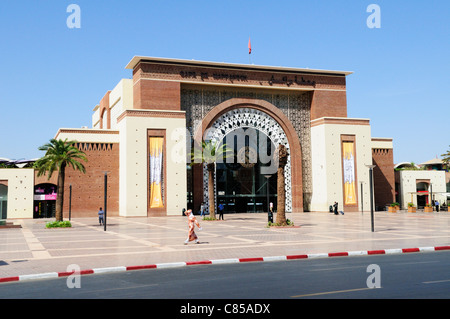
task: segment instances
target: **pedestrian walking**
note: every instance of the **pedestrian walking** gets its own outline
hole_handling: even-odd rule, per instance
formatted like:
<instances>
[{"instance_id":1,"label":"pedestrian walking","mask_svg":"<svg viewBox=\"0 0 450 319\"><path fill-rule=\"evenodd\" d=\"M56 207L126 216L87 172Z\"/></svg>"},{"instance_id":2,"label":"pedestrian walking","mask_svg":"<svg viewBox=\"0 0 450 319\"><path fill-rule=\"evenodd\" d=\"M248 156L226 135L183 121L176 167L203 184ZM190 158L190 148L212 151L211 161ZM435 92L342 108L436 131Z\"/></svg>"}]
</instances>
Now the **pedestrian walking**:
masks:
<instances>
[{"instance_id":1,"label":"pedestrian walking","mask_svg":"<svg viewBox=\"0 0 450 319\"><path fill-rule=\"evenodd\" d=\"M268 218L268 222L274 223L273 222L273 204L274 203L270 202L269 207Z\"/></svg>"},{"instance_id":2,"label":"pedestrian walking","mask_svg":"<svg viewBox=\"0 0 450 319\"><path fill-rule=\"evenodd\" d=\"M101 225L103 224L104 226L104 210L103 212L102 207L100 207L98 212L99 224Z\"/></svg>"},{"instance_id":3,"label":"pedestrian walking","mask_svg":"<svg viewBox=\"0 0 450 319\"><path fill-rule=\"evenodd\" d=\"M334 214L337 215L338 215L338 203L336 202L335 201L333 206L334 210Z\"/></svg>"},{"instance_id":4,"label":"pedestrian walking","mask_svg":"<svg viewBox=\"0 0 450 319\"><path fill-rule=\"evenodd\" d=\"M220 203L218 207L219 209L219 221L220 219L224 220L223 215L223 213L224 207L222 203Z\"/></svg>"},{"instance_id":5,"label":"pedestrian walking","mask_svg":"<svg viewBox=\"0 0 450 319\"><path fill-rule=\"evenodd\" d=\"M202 229L199 223L193 213L191 209L190 209L185 212L185 214L188 218L188 228L189 226L188 237L183 244L187 245L189 242L193 241L197 244L201 243L198 241L198 237L195 232L195 226L197 226L201 231Z\"/></svg>"},{"instance_id":6,"label":"pedestrian walking","mask_svg":"<svg viewBox=\"0 0 450 319\"><path fill-rule=\"evenodd\" d=\"M203 216L205 215L205 204L203 201L200 207L200 213L201 211L200 215Z\"/></svg>"},{"instance_id":7,"label":"pedestrian walking","mask_svg":"<svg viewBox=\"0 0 450 319\"><path fill-rule=\"evenodd\" d=\"M435 202L436 210L436 212L439 212L439 203L437 199Z\"/></svg>"}]
</instances>

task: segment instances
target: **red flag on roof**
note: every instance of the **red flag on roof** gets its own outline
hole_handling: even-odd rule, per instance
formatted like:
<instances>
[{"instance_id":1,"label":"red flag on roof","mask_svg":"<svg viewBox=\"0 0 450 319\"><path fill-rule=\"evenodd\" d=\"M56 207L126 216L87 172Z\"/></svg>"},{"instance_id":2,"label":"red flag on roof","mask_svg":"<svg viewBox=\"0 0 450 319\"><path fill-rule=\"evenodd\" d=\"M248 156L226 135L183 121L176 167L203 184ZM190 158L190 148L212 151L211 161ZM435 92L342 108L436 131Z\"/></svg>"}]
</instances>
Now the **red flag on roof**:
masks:
<instances>
[{"instance_id":1,"label":"red flag on roof","mask_svg":"<svg viewBox=\"0 0 450 319\"><path fill-rule=\"evenodd\" d=\"M251 42L249 37L248 47L249 51L249 54L251 54Z\"/></svg>"}]
</instances>

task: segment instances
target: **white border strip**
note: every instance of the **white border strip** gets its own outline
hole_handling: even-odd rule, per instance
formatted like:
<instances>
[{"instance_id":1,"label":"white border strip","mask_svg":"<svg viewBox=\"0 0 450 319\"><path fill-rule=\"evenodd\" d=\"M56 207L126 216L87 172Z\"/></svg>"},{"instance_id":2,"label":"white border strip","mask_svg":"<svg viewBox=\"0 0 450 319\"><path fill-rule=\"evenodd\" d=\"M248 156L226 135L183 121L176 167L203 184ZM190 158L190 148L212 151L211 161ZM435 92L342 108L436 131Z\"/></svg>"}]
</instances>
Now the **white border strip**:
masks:
<instances>
[{"instance_id":1,"label":"white border strip","mask_svg":"<svg viewBox=\"0 0 450 319\"><path fill-rule=\"evenodd\" d=\"M119 272L126 271L126 267L122 266L118 266L120 267L114 267L98 268L94 268L93 271L95 274L104 273Z\"/></svg>"},{"instance_id":2,"label":"white border strip","mask_svg":"<svg viewBox=\"0 0 450 319\"><path fill-rule=\"evenodd\" d=\"M384 254L396 254L420 252L429 252L450 250L450 246L443 246L439 247L424 247L416 248L394 249L386 249L362 251L353 251L337 253L317 253L298 256L306 256L301 258L287 258L290 257L295 257L295 255L291 256L272 256L262 257L219 259L206 261L210 264L227 264L248 262L273 261L284 261L290 259L303 259L326 258L349 256L364 256L369 255L369 252L377 252L375 253L370 253L375 255ZM0 278L0 283L5 282L21 281L43 279L57 278L61 276L67 276L67 273L50 272L38 274L24 275L10 277ZM136 269L145 269L146 265L141 266L131 266L127 267L123 266L115 267L95 268L91 270L83 270L86 274L91 273L98 274L102 273L123 272ZM186 262L174 262L170 263L163 263L151 265L147 268L171 268L184 267L189 264ZM205 261L202 262L188 262L192 265L201 264L205 264ZM437 250L436 248L441 248Z\"/></svg>"},{"instance_id":3,"label":"white border strip","mask_svg":"<svg viewBox=\"0 0 450 319\"><path fill-rule=\"evenodd\" d=\"M33 280L40 279L58 278L59 276L57 272L50 272L48 273L35 274L27 275L23 275L19 276L19 281Z\"/></svg>"}]
</instances>

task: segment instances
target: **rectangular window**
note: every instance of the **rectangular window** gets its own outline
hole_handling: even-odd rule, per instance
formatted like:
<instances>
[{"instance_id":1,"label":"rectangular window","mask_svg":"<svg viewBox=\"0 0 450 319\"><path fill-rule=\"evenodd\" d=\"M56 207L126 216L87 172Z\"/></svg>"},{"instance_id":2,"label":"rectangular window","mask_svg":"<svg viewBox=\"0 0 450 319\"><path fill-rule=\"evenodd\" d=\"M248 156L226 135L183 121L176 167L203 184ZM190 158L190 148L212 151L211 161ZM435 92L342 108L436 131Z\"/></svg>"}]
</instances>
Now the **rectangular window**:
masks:
<instances>
[{"instance_id":1,"label":"rectangular window","mask_svg":"<svg viewBox=\"0 0 450 319\"><path fill-rule=\"evenodd\" d=\"M354 142L343 142L342 146L343 152L343 165L344 187L344 205L357 205L356 190L355 168L354 147Z\"/></svg>"},{"instance_id":2,"label":"rectangular window","mask_svg":"<svg viewBox=\"0 0 450 319\"><path fill-rule=\"evenodd\" d=\"M150 185L150 208L164 208L162 181L163 182L163 137L149 137L149 157Z\"/></svg>"},{"instance_id":3,"label":"rectangular window","mask_svg":"<svg viewBox=\"0 0 450 319\"><path fill-rule=\"evenodd\" d=\"M147 185L147 216L166 216L166 193L167 189L166 180L166 131L162 129L148 129L147 132Z\"/></svg>"},{"instance_id":4,"label":"rectangular window","mask_svg":"<svg viewBox=\"0 0 450 319\"><path fill-rule=\"evenodd\" d=\"M344 211L358 211L358 188L357 165L356 142L356 135L341 135L341 148L342 170L342 178L343 200L343 205Z\"/></svg>"}]
</instances>

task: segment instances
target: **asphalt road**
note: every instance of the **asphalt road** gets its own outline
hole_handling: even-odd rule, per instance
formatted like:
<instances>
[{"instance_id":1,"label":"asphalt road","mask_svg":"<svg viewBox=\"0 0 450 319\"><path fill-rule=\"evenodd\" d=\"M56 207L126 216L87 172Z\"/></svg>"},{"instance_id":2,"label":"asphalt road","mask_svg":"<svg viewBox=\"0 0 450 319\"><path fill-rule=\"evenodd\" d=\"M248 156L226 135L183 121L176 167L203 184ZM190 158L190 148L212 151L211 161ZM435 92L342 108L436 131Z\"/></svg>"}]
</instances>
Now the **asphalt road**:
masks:
<instances>
[{"instance_id":1,"label":"asphalt road","mask_svg":"<svg viewBox=\"0 0 450 319\"><path fill-rule=\"evenodd\" d=\"M262 303L277 299L321 299L325 298L338 299L373 299L377 298L390 299L450 299L450 252L440 252L365 256L266 262L256 262L221 265L200 265L179 268L140 270L117 273L88 275L80 276L79 281L67 277L52 279L5 283L0 284L0 298L27 299L178 299L177 304L182 304L188 299L197 304L202 301L216 303L221 300L243 300ZM79 288L68 288L68 284L79 285ZM368 284L376 287L369 289Z\"/></svg>"}]
</instances>

